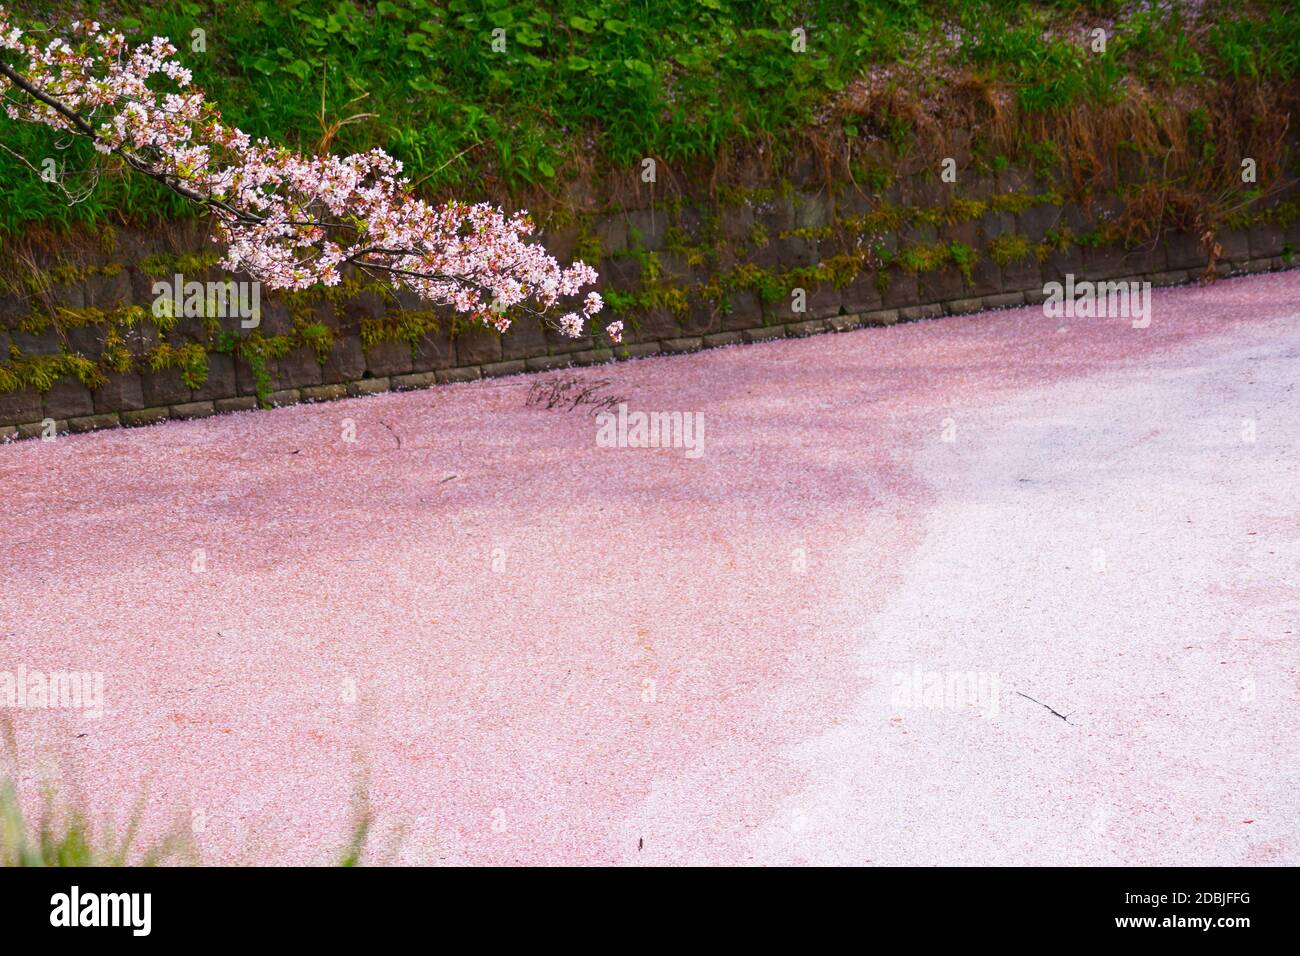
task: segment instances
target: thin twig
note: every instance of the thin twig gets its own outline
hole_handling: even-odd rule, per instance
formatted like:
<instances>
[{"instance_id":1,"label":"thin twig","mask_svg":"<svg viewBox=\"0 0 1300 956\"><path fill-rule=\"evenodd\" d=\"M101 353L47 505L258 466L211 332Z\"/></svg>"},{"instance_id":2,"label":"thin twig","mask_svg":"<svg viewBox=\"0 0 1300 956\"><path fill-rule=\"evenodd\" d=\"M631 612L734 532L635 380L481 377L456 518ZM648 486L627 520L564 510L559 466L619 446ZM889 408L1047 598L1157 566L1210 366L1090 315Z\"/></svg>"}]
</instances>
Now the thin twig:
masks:
<instances>
[{"instance_id":1,"label":"thin twig","mask_svg":"<svg viewBox=\"0 0 1300 956\"><path fill-rule=\"evenodd\" d=\"M1060 713L1048 705L1029 696L1017 691L1017 694L1045 708L1068 724L1069 723L1068 716Z\"/></svg>"}]
</instances>

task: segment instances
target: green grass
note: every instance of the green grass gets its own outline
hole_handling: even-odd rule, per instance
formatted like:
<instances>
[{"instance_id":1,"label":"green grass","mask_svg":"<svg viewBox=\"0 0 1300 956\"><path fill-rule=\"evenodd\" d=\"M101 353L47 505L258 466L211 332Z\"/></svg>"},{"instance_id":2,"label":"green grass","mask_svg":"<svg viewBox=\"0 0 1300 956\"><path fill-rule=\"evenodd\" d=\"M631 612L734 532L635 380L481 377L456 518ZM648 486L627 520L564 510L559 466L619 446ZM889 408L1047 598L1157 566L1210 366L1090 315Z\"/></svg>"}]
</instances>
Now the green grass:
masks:
<instances>
[{"instance_id":1,"label":"green grass","mask_svg":"<svg viewBox=\"0 0 1300 956\"><path fill-rule=\"evenodd\" d=\"M86 810L78 804L59 804L51 790L44 791L39 819L29 820L24 814L12 780L2 779L0 783L0 867L101 867L152 866L173 864L193 865L199 862L189 828L178 822L150 842L142 844L139 834L143 802L137 802L120 834L110 822L96 827ZM365 794L362 790L354 799L351 827L344 845L335 858L334 865L345 867L361 866L366 856L372 827L372 819Z\"/></svg>"},{"instance_id":2,"label":"green grass","mask_svg":"<svg viewBox=\"0 0 1300 956\"><path fill-rule=\"evenodd\" d=\"M112 867L198 864L199 858L189 823L180 817L147 842L140 835L145 803L143 795L136 801L120 831L110 820L97 825L82 802L59 798L51 785L42 788L38 815L34 819L24 812L17 785L12 777L0 775L0 867ZM348 835L333 864L346 867L362 865L368 853L373 820L363 762L359 762L350 815L351 821ZM11 762L17 762L18 748L12 725L0 719L0 756Z\"/></svg>"},{"instance_id":3,"label":"green grass","mask_svg":"<svg viewBox=\"0 0 1300 956\"><path fill-rule=\"evenodd\" d=\"M59 806L50 792L45 793L40 818L31 822L24 817L13 782L4 779L0 784L0 867L103 867L148 866L191 861L189 830L178 824L150 843L142 844L138 838L142 806L137 804L120 834L109 824L96 827L85 810L78 806Z\"/></svg>"},{"instance_id":4,"label":"green grass","mask_svg":"<svg viewBox=\"0 0 1300 956\"><path fill-rule=\"evenodd\" d=\"M1082 46L1088 17L1121 15L1121 3L1102 0L617 0L141 0L129 4L89 0L78 5L84 13L121 26L135 39L162 33L182 43L184 61L230 120L249 132L314 150L327 127L369 113L338 128L330 148L346 152L381 145L404 161L432 196L456 192L499 198L531 189L558 192L564 180L655 156L675 168L762 140L770 155L787 155L835 94L874 66L907 63L937 45L944 63L974 69L1013 87L1024 110L1050 110L1114 96L1126 76L1148 84L1205 83L1217 78L1293 80L1300 65L1300 15L1293 0L1255 0L1248 13L1224 0L1209 29L1187 32L1181 9L1133 12L1116 25L1103 55ZM0 152L0 235L37 221L54 227L185 215L183 202L139 178L107 177L88 201L73 207L8 153ZM0 143L36 161L55 152L51 132L0 121ZM23 5L34 28L65 24L69 0L37 0ZM71 169L86 167L91 152L82 144L62 154ZM189 52L189 37L196 26L206 32L207 52ZM790 30L807 30L807 53L792 53ZM494 29L505 31L505 52L491 50Z\"/></svg>"}]
</instances>

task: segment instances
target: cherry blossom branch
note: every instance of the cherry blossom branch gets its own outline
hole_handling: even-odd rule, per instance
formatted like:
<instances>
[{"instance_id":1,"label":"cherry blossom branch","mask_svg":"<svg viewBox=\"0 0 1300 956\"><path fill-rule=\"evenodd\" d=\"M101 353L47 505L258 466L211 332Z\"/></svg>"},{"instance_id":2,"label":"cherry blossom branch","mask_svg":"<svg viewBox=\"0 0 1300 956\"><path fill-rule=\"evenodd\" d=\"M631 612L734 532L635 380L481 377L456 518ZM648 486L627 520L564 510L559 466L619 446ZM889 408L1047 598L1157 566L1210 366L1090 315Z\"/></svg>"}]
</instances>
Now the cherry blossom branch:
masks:
<instances>
[{"instance_id":1,"label":"cherry blossom branch","mask_svg":"<svg viewBox=\"0 0 1300 956\"><path fill-rule=\"evenodd\" d=\"M509 215L492 205L451 202L434 206L417 197L399 162L381 149L346 156L304 155L228 126L178 60L174 44L160 36L131 47L120 32L106 32L97 21L73 23L74 42L56 38L41 48L27 41L0 5L0 101L9 120L42 124L91 141L97 153L111 156L213 214L213 239L224 247L223 268L247 273L271 288L299 289L340 283L345 265L384 275L389 283L506 331L512 311L543 315L596 281L596 271L580 261L564 268L537 243L527 241L535 226L524 211ZM551 324L567 335L580 337L604 302L591 290L578 307ZM614 321L604 331L618 342L623 323Z\"/></svg>"}]
</instances>

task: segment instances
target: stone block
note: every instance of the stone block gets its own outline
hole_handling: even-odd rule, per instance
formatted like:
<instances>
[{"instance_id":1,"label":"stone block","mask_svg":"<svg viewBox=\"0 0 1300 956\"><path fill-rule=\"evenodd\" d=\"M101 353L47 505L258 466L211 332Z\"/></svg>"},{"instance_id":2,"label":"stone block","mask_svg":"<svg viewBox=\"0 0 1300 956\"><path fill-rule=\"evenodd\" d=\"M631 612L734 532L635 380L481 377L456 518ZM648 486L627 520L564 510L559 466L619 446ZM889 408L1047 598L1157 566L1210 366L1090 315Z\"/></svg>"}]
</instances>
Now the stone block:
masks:
<instances>
[{"instance_id":1,"label":"stone block","mask_svg":"<svg viewBox=\"0 0 1300 956\"><path fill-rule=\"evenodd\" d=\"M1131 271L1131 267L1126 261L1125 251L1119 246L1088 246L1084 250L1082 275L1089 280L1094 281L1124 277Z\"/></svg>"},{"instance_id":2,"label":"stone block","mask_svg":"<svg viewBox=\"0 0 1300 956\"><path fill-rule=\"evenodd\" d=\"M287 304L279 298L261 300L260 307L260 322L256 329L267 338L290 335L293 330L293 322ZM234 326L239 329L239 321L234 321Z\"/></svg>"},{"instance_id":3,"label":"stone block","mask_svg":"<svg viewBox=\"0 0 1300 956\"><path fill-rule=\"evenodd\" d=\"M983 298L963 298L950 301L944 303L945 312L950 315L968 314L978 312L984 309Z\"/></svg>"},{"instance_id":4,"label":"stone block","mask_svg":"<svg viewBox=\"0 0 1300 956\"><path fill-rule=\"evenodd\" d=\"M479 323L474 323L455 336L456 365L480 365L497 362L502 359L502 345L500 333ZM409 365L405 371L410 371Z\"/></svg>"},{"instance_id":5,"label":"stone block","mask_svg":"<svg viewBox=\"0 0 1300 956\"><path fill-rule=\"evenodd\" d=\"M784 270L814 266L820 261L818 243L811 239L799 236L789 236L771 241L763 251L769 259L768 267Z\"/></svg>"},{"instance_id":6,"label":"stone block","mask_svg":"<svg viewBox=\"0 0 1300 956\"><path fill-rule=\"evenodd\" d=\"M1198 238L1186 233L1165 233L1162 241L1166 254L1169 270L1192 269L1204 269L1207 259L1204 247Z\"/></svg>"},{"instance_id":7,"label":"stone block","mask_svg":"<svg viewBox=\"0 0 1300 956\"><path fill-rule=\"evenodd\" d=\"M94 414L94 402L92 393L87 387L75 379L69 378L59 378L42 397L42 402L44 417L60 420L78 417L85 417Z\"/></svg>"},{"instance_id":8,"label":"stone block","mask_svg":"<svg viewBox=\"0 0 1300 956\"><path fill-rule=\"evenodd\" d=\"M1166 250L1162 243L1144 245L1127 250L1125 256L1125 263L1128 275L1147 276L1167 271L1168 265Z\"/></svg>"},{"instance_id":9,"label":"stone block","mask_svg":"<svg viewBox=\"0 0 1300 956\"><path fill-rule=\"evenodd\" d=\"M440 328L423 336L417 341L412 356L412 368L413 372L431 371L450 367L455 364L455 345L448 329Z\"/></svg>"},{"instance_id":10,"label":"stone block","mask_svg":"<svg viewBox=\"0 0 1300 956\"><path fill-rule=\"evenodd\" d=\"M321 369L321 380L323 384L334 384L355 381L362 377L366 369L365 355L359 341L354 338L336 337L326 361Z\"/></svg>"},{"instance_id":11,"label":"stone block","mask_svg":"<svg viewBox=\"0 0 1300 956\"><path fill-rule=\"evenodd\" d=\"M490 363L481 366L481 370L484 377L500 377L521 374L527 370L526 363L523 359Z\"/></svg>"},{"instance_id":12,"label":"stone block","mask_svg":"<svg viewBox=\"0 0 1300 956\"><path fill-rule=\"evenodd\" d=\"M571 354L573 364L580 366L587 366L601 364L612 361L614 357L614 351L610 348L597 348Z\"/></svg>"},{"instance_id":13,"label":"stone block","mask_svg":"<svg viewBox=\"0 0 1300 956\"><path fill-rule=\"evenodd\" d=\"M240 411L249 411L257 408L257 401L255 396L237 396L239 397L220 398L213 400L214 410L218 413L228 413Z\"/></svg>"},{"instance_id":14,"label":"stone block","mask_svg":"<svg viewBox=\"0 0 1300 956\"><path fill-rule=\"evenodd\" d=\"M1042 268L1037 259L1032 257L1028 259L1009 262L1001 265L1002 289L1022 291L1041 288L1043 281Z\"/></svg>"},{"instance_id":15,"label":"stone block","mask_svg":"<svg viewBox=\"0 0 1300 956\"><path fill-rule=\"evenodd\" d=\"M548 328L544 331L547 339L547 348L543 354L561 354L590 349L594 344L590 335L584 335L576 338L570 337L555 329Z\"/></svg>"},{"instance_id":16,"label":"stone block","mask_svg":"<svg viewBox=\"0 0 1300 956\"><path fill-rule=\"evenodd\" d=\"M506 360L511 360L545 354L548 345L544 327L540 319L530 316L525 316L513 322L510 328L501 338L501 356Z\"/></svg>"},{"instance_id":17,"label":"stone block","mask_svg":"<svg viewBox=\"0 0 1300 956\"><path fill-rule=\"evenodd\" d=\"M724 316L720 305L692 296L690 308L678 318L681 332L687 335L701 335L714 333L722 330L724 326ZM753 324L751 319L747 324Z\"/></svg>"},{"instance_id":18,"label":"stone block","mask_svg":"<svg viewBox=\"0 0 1300 956\"><path fill-rule=\"evenodd\" d=\"M114 413L104 413L69 419L68 424L70 432L81 433L110 428L119 427L120 423L118 415Z\"/></svg>"},{"instance_id":19,"label":"stone block","mask_svg":"<svg viewBox=\"0 0 1300 956\"><path fill-rule=\"evenodd\" d=\"M751 235L755 222L755 212L752 205L746 203L722 210L719 219L719 233L724 239L734 243L747 241Z\"/></svg>"},{"instance_id":20,"label":"stone block","mask_svg":"<svg viewBox=\"0 0 1300 956\"><path fill-rule=\"evenodd\" d=\"M378 394L389 391L391 386L389 378L385 377L368 378L347 384L349 395L358 396Z\"/></svg>"},{"instance_id":21,"label":"stone block","mask_svg":"<svg viewBox=\"0 0 1300 956\"><path fill-rule=\"evenodd\" d=\"M888 287L884 291L881 298L883 305L888 308L895 308L899 306L917 304L919 300L919 290L917 278L914 274L891 269Z\"/></svg>"},{"instance_id":22,"label":"stone block","mask_svg":"<svg viewBox=\"0 0 1300 956\"><path fill-rule=\"evenodd\" d=\"M880 308L882 301L880 290L878 286L877 277L874 273L863 273L840 290L840 303L844 313L859 314Z\"/></svg>"},{"instance_id":23,"label":"stone block","mask_svg":"<svg viewBox=\"0 0 1300 956\"><path fill-rule=\"evenodd\" d=\"M628 248L654 251L663 249L666 241L666 231L669 224L669 217L666 210L658 209L632 210L626 214Z\"/></svg>"},{"instance_id":24,"label":"stone block","mask_svg":"<svg viewBox=\"0 0 1300 956\"><path fill-rule=\"evenodd\" d=\"M970 278L967 283L967 295L984 296L1001 292L1004 287L1000 266L991 259L986 257L980 257L973 265Z\"/></svg>"},{"instance_id":25,"label":"stone block","mask_svg":"<svg viewBox=\"0 0 1300 956\"><path fill-rule=\"evenodd\" d=\"M19 435L24 438L44 438L46 425L42 422L38 422L21 424L17 426ZM52 420L53 424L53 435L64 435L68 433L69 429L67 420Z\"/></svg>"},{"instance_id":26,"label":"stone block","mask_svg":"<svg viewBox=\"0 0 1300 956\"><path fill-rule=\"evenodd\" d=\"M148 407L143 409L122 411L119 416L122 424L128 426L141 426L155 424L170 418L170 409L166 407Z\"/></svg>"},{"instance_id":27,"label":"stone block","mask_svg":"<svg viewBox=\"0 0 1300 956\"><path fill-rule=\"evenodd\" d=\"M616 358L621 361L660 354L661 350L659 342L652 341L621 345L615 352Z\"/></svg>"},{"instance_id":28,"label":"stone block","mask_svg":"<svg viewBox=\"0 0 1300 956\"><path fill-rule=\"evenodd\" d=\"M88 277L84 284L84 292L87 305L99 309L107 310L132 302L132 283L130 273L124 268L110 275L97 275Z\"/></svg>"},{"instance_id":29,"label":"stone block","mask_svg":"<svg viewBox=\"0 0 1300 956\"><path fill-rule=\"evenodd\" d=\"M36 335L14 328L9 333L13 345L17 347L25 357L60 355L63 351L63 339L54 326L50 326ZM0 358L8 360L7 355Z\"/></svg>"},{"instance_id":30,"label":"stone block","mask_svg":"<svg viewBox=\"0 0 1300 956\"><path fill-rule=\"evenodd\" d=\"M1056 250L1050 253L1041 265L1041 275L1044 282L1053 281L1064 282L1067 274L1073 274L1078 281L1084 278L1084 262L1082 252L1078 246L1072 246L1064 250Z\"/></svg>"},{"instance_id":31,"label":"stone block","mask_svg":"<svg viewBox=\"0 0 1300 956\"><path fill-rule=\"evenodd\" d=\"M989 309L1004 309L1022 307L1025 303L1025 296L1023 292L1018 291L984 296L984 308Z\"/></svg>"},{"instance_id":32,"label":"stone block","mask_svg":"<svg viewBox=\"0 0 1300 956\"><path fill-rule=\"evenodd\" d=\"M393 375L410 373L413 368L413 362L410 345L406 341L380 340L365 350L366 369L371 377L385 377ZM303 384L321 384L319 378L317 382Z\"/></svg>"},{"instance_id":33,"label":"stone block","mask_svg":"<svg viewBox=\"0 0 1300 956\"><path fill-rule=\"evenodd\" d=\"M809 319L818 319L827 318L840 314L842 297L841 290L830 283L825 283L807 290L806 312L805 317Z\"/></svg>"},{"instance_id":34,"label":"stone block","mask_svg":"<svg viewBox=\"0 0 1300 956\"><path fill-rule=\"evenodd\" d=\"M460 383L478 380L482 377L480 367L460 367L436 371L436 380L440 383Z\"/></svg>"},{"instance_id":35,"label":"stone block","mask_svg":"<svg viewBox=\"0 0 1300 956\"><path fill-rule=\"evenodd\" d=\"M235 368L235 360L233 355L218 353L209 353L207 357L208 361L208 374L203 386L192 391L191 400L202 401L233 396L238 394L238 380ZM138 405L125 407L142 407Z\"/></svg>"},{"instance_id":36,"label":"stone block","mask_svg":"<svg viewBox=\"0 0 1300 956\"><path fill-rule=\"evenodd\" d=\"M1164 287L1180 285L1189 281L1189 276L1188 271L1182 270L1177 271L1168 271L1154 274L1149 278L1153 285L1159 287Z\"/></svg>"},{"instance_id":37,"label":"stone block","mask_svg":"<svg viewBox=\"0 0 1300 956\"><path fill-rule=\"evenodd\" d=\"M664 351L671 354L678 354L695 351L703 348L703 337L682 337L666 340L661 343Z\"/></svg>"},{"instance_id":38,"label":"stone block","mask_svg":"<svg viewBox=\"0 0 1300 956\"><path fill-rule=\"evenodd\" d=\"M426 388L436 384L436 374L432 371L419 372L393 377L392 386L394 390L409 390ZM323 386L327 388L338 388L338 386ZM305 397L308 390L304 389L304 399Z\"/></svg>"},{"instance_id":39,"label":"stone block","mask_svg":"<svg viewBox=\"0 0 1300 956\"><path fill-rule=\"evenodd\" d=\"M786 324L787 337L806 337L827 332L826 319L817 319Z\"/></svg>"},{"instance_id":40,"label":"stone block","mask_svg":"<svg viewBox=\"0 0 1300 956\"><path fill-rule=\"evenodd\" d=\"M25 389L20 391L0 393L0 424L14 425L42 420L44 416L40 394L30 389Z\"/></svg>"},{"instance_id":41,"label":"stone block","mask_svg":"<svg viewBox=\"0 0 1300 956\"><path fill-rule=\"evenodd\" d=\"M190 388L182 382L180 369L162 369L155 372L147 370L141 372L142 400L146 407L168 406L189 401L191 394Z\"/></svg>"},{"instance_id":42,"label":"stone block","mask_svg":"<svg viewBox=\"0 0 1300 956\"><path fill-rule=\"evenodd\" d=\"M666 308L653 308L647 310L639 318L635 327L635 336L638 341L658 340L676 337L682 333L680 323L676 315Z\"/></svg>"},{"instance_id":43,"label":"stone block","mask_svg":"<svg viewBox=\"0 0 1300 956\"><path fill-rule=\"evenodd\" d=\"M536 372L549 371L569 367L572 363L571 357L568 353L563 355L537 356L531 357L525 360L525 366L527 370Z\"/></svg>"},{"instance_id":44,"label":"stone block","mask_svg":"<svg viewBox=\"0 0 1300 956\"><path fill-rule=\"evenodd\" d=\"M340 335L358 335L363 321L377 321L391 312L402 311L402 302L396 299L387 301L377 291L365 290L354 297L342 303L337 310L325 303L318 315L318 319L335 328ZM407 301L412 309L424 308L420 300L412 294Z\"/></svg>"},{"instance_id":45,"label":"stone block","mask_svg":"<svg viewBox=\"0 0 1300 956\"><path fill-rule=\"evenodd\" d=\"M1222 248L1221 259L1233 262L1245 261L1251 257L1250 237L1248 231L1244 229L1221 229L1216 235L1216 240Z\"/></svg>"},{"instance_id":46,"label":"stone block","mask_svg":"<svg viewBox=\"0 0 1300 956\"><path fill-rule=\"evenodd\" d=\"M103 351L104 329L97 325L86 325L73 327L65 329L64 333L69 351L83 356L95 361Z\"/></svg>"},{"instance_id":47,"label":"stone block","mask_svg":"<svg viewBox=\"0 0 1300 956\"><path fill-rule=\"evenodd\" d=\"M1061 220L1061 211L1059 207L1046 205L1027 208L1014 216L1014 230L1007 230L1023 235L1031 244L1043 241L1048 232L1056 228ZM991 234L985 233L991 238Z\"/></svg>"},{"instance_id":48,"label":"stone block","mask_svg":"<svg viewBox=\"0 0 1300 956\"><path fill-rule=\"evenodd\" d=\"M1249 244L1251 255L1257 258L1269 258L1280 255L1286 242L1285 234L1281 227L1268 223L1261 223L1251 227L1248 232Z\"/></svg>"},{"instance_id":49,"label":"stone block","mask_svg":"<svg viewBox=\"0 0 1300 956\"><path fill-rule=\"evenodd\" d=\"M918 321L938 318L947 314L942 303L927 303L922 305L904 307L897 309L897 321L902 322Z\"/></svg>"},{"instance_id":50,"label":"stone block","mask_svg":"<svg viewBox=\"0 0 1300 956\"><path fill-rule=\"evenodd\" d=\"M597 217L591 228L591 232L594 238L599 242L601 250L606 255L626 250L628 246L628 223L622 214Z\"/></svg>"},{"instance_id":51,"label":"stone block","mask_svg":"<svg viewBox=\"0 0 1300 956\"><path fill-rule=\"evenodd\" d=\"M745 340L743 334L738 331L727 331L704 336L703 341L706 348L724 347L734 345L742 344Z\"/></svg>"},{"instance_id":52,"label":"stone block","mask_svg":"<svg viewBox=\"0 0 1300 956\"><path fill-rule=\"evenodd\" d=\"M918 293L917 298L921 303L938 302L961 297L966 291L966 285L961 274L954 268L944 268L923 273L918 276Z\"/></svg>"},{"instance_id":53,"label":"stone block","mask_svg":"<svg viewBox=\"0 0 1300 956\"><path fill-rule=\"evenodd\" d=\"M119 373L109 372L107 376L107 382L93 391L93 400L96 413L110 413L145 408L141 379L137 373Z\"/></svg>"},{"instance_id":54,"label":"stone block","mask_svg":"<svg viewBox=\"0 0 1300 956\"><path fill-rule=\"evenodd\" d=\"M197 401L178 404L170 406L171 417L179 419L195 419L208 417L216 413L213 401Z\"/></svg>"},{"instance_id":55,"label":"stone block","mask_svg":"<svg viewBox=\"0 0 1300 956\"><path fill-rule=\"evenodd\" d=\"M959 222L946 224L941 229L942 240L947 243L955 242L973 248L980 246L980 229L975 220L967 220Z\"/></svg>"},{"instance_id":56,"label":"stone block","mask_svg":"<svg viewBox=\"0 0 1300 956\"><path fill-rule=\"evenodd\" d=\"M763 320L763 311L762 304L757 294L749 290L735 290L729 294L723 306L720 322L722 331L739 331L761 325Z\"/></svg>"},{"instance_id":57,"label":"stone block","mask_svg":"<svg viewBox=\"0 0 1300 956\"><path fill-rule=\"evenodd\" d=\"M825 193L818 193L812 194L802 193L795 196L794 203L794 229L815 229L829 224L831 215L832 204L829 196Z\"/></svg>"}]
</instances>

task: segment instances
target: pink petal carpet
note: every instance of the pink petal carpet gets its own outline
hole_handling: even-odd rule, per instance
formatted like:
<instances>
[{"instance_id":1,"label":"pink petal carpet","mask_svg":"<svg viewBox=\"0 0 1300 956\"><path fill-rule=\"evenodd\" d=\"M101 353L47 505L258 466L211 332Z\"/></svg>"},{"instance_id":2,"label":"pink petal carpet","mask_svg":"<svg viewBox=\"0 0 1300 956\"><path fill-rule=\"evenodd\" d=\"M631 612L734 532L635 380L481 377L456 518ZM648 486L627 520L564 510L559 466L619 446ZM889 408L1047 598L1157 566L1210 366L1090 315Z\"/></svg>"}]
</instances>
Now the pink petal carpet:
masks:
<instances>
[{"instance_id":1,"label":"pink petal carpet","mask_svg":"<svg viewBox=\"0 0 1300 956\"><path fill-rule=\"evenodd\" d=\"M103 718L67 709L9 709L19 748L7 761L31 801L43 780L119 821L143 798L147 832L191 819L203 863L327 864L346 841L361 779L375 819L367 862L477 864L849 863L1300 864L1300 506L1300 271L1155 292L1151 327L1104 319L1049 320L1035 307L573 371L635 409L703 412L704 454L692 460L681 449L597 448L593 412L527 405L532 376L0 446L0 669L102 671ZM900 704L892 689L912 670L995 675L997 707Z\"/></svg>"}]
</instances>

